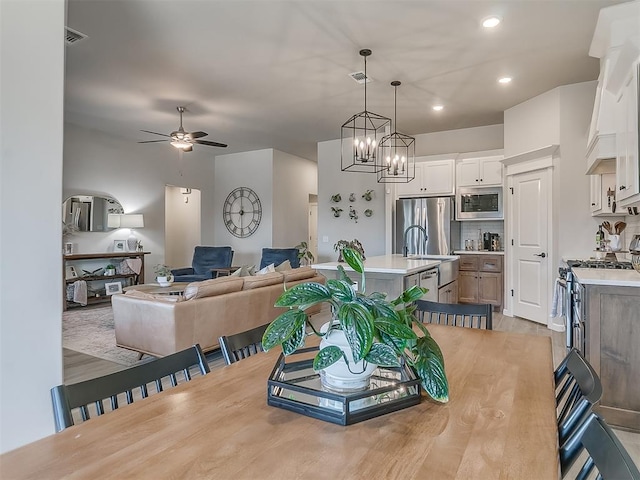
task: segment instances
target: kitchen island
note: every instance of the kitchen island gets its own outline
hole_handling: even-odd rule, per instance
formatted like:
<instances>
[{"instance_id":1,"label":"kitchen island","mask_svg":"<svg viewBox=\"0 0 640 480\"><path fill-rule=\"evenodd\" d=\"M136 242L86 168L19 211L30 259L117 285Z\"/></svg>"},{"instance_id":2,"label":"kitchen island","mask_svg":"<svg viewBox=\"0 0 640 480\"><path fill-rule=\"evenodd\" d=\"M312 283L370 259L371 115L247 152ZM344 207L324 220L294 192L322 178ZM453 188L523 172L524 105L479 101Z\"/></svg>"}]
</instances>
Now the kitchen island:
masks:
<instances>
[{"instance_id":1,"label":"kitchen island","mask_svg":"<svg viewBox=\"0 0 640 480\"><path fill-rule=\"evenodd\" d=\"M640 384L632 379L640 379L640 288L640 274L634 270L603 269L593 268L571 268L578 285L577 296L581 301L574 307L578 312L584 334L585 356L601 379L603 390L602 397L596 409L608 423L640 433Z\"/></svg>"},{"instance_id":2,"label":"kitchen island","mask_svg":"<svg viewBox=\"0 0 640 480\"><path fill-rule=\"evenodd\" d=\"M400 254L369 257L364 261L366 292L382 292L387 293L389 299L393 299L402 293L406 287L418 284L430 290L424 299L438 301L438 287L449 283L448 278L453 277L451 282L456 280L458 267L457 266L458 256L441 255L413 256L404 257ZM342 266L349 277L355 282L361 282L360 274L353 271L346 262L329 262L312 265L313 267L329 279L338 278L338 266ZM456 272L448 272L454 268Z\"/></svg>"}]
</instances>

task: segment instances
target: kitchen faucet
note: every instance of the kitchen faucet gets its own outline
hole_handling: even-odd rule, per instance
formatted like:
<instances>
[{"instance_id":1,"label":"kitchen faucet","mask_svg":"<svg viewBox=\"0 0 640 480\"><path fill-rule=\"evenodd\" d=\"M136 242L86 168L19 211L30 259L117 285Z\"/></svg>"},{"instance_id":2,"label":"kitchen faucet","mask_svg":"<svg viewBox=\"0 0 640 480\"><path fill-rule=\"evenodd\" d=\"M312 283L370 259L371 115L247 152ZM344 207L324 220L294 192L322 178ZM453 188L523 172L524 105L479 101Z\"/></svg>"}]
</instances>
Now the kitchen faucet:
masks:
<instances>
[{"instance_id":1,"label":"kitchen faucet","mask_svg":"<svg viewBox=\"0 0 640 480\"><path fill-rule=\"evenodd\" d=\"M426 246L428 238L428 235L424 227L423 227L419 225L415 224L406 228L403 235L403 257L407 257L408 255L407 234L411 229L416 228L423 233L424 237L425 251L426 254Z\"/></svg>"}]
</instances>

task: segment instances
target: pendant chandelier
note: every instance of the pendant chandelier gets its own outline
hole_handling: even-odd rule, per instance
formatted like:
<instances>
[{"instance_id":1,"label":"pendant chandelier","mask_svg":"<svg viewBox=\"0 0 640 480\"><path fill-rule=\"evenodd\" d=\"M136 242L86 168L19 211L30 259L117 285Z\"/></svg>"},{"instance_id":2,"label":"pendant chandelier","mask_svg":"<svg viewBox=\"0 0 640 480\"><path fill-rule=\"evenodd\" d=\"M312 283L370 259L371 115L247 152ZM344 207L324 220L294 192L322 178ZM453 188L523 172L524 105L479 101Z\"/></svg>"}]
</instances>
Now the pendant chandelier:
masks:
<instances>
[{"instance_id":1,"label":"pendant chandelier","mask_svg":"<svg viewBox=\"0 0 640 480\"><path fill-rule=\"evenodd\" d=\"M383 137L379 144L379 152L377 163L378 183L407 183L415 178L415 140L413 137L397 132L397 87L401 85L401 81L394 81L390 83L394 88L394 130L392 134Z\"/></svg>"},{"instance_id":2,"label":"pendant chandelier","mask_svg":"<svg viewBox=\"0 0 640 480\"><path fill-rule=\"evenodd\" d=\"M380 142L391 122L389 118L367 111L367 96L366 87L368 80L366 71L367 58L372 52L368 49L362 49L359 53L364 59L365 67L364 72L365 76L364 83L364 111L354 115L341 126L341 170L354 172L377 173L379 165L376 159L378 154L377 150Z\"/></svg>"}]
</instances>

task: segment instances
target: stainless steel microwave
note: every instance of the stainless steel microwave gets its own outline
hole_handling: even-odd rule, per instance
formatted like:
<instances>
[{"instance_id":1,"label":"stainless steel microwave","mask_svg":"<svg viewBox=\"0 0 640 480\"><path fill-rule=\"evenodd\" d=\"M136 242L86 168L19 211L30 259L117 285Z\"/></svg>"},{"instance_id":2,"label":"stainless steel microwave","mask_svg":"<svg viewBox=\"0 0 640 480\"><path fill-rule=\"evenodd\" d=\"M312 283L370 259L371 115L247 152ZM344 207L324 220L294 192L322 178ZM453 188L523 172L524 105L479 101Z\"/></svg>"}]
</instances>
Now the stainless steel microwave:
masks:
<instances>
[{"instance_id":1,"label":"stainless steel microwave","mask_svg":"<svg viewBox=\"0 0 640 480\"><path fill-rule=\"evenodd\" d=\"M456 195L456 220L462 220L489 219L503 219L503 191L502 187L488 187L486 188L458 188Z\"/></svg>"}]
</instances>

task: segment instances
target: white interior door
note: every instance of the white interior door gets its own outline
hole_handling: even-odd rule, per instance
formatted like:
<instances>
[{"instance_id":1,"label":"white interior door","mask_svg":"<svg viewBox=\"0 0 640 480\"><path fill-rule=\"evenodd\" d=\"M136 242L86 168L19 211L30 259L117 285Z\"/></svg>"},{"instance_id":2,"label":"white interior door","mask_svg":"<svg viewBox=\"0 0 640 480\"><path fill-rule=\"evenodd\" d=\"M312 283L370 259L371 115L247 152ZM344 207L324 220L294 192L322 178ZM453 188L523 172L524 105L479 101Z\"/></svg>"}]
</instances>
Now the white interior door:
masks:
<instances>
[{"instance_id":1,"label":"white interior door","mask_svg":"<svg viewBox=\"0 0 640 480\"><path fill-rule=\"evenodd\" d=\"M549 208L550 180L550 168L514 175L511 180L513 190L510 217L513 244L512 249L513 315L546 324L549 311L548 305L549 279L549 242L550 216Z\"/></svg>"},{"instance_id":2,"label":"white interior door","mask_svg":"<svg viewBox=\"0 0 640 480\"><path fill-rule=\"evenodd\" d=\"M165 228L164 263L172 268L186 267L191 266L195 246L201 245L201 191L194 188L184 188L165 185Z\"/></svg>"}]
</instances>

